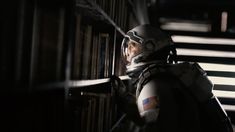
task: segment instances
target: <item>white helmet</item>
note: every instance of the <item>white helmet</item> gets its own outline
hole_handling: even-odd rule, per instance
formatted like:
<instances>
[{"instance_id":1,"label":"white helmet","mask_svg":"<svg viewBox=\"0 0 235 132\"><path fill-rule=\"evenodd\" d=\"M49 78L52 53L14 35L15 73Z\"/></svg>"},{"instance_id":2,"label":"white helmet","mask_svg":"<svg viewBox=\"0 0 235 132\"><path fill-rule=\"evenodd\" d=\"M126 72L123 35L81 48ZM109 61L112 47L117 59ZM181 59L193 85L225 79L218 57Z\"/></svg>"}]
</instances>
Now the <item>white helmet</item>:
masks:
<instances>
[{"instance_id":1,"label":"white helmet","mask_svg":"<svg viewBox=\"0 0 235 132\"><path fill-rule=\"evenodd\" d=\"M127 32L122 42L121 48L122 52L123 61L125 62L127 70L127 74L128 73L134 72L140 70L148 64L155 63L164 63L171 62L173 61L168 59L170 58L174 58L169 56L176 56L176 51L173 44L171 37L165 34L159 29L148 24L145 25L142 25L138 26Z\"/></svg>"}]
</instances>

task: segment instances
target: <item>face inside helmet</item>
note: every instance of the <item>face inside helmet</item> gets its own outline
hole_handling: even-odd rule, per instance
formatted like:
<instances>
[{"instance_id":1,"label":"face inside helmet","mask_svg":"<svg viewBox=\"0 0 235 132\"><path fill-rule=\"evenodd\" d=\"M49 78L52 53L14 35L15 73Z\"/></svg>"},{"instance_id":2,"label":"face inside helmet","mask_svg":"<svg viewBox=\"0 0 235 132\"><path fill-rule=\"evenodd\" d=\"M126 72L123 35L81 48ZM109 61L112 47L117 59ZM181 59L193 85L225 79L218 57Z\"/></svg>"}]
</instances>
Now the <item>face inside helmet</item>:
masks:
<instances>
[{"instance_id":1,"label":"face inside helmet","mask_svg":"<svg viewBox=\"0 0 235 132\"><path fill-rule=\"evenodd\" d=\"M140 44L130 40L128 41L127 42L123 48L123 54L122 52L123 56L123 60L124 60L126 65L130 65L130 64L132 60L132 58L133 58L142 52L142 49Z\"/></svg>"},{"instance_id":2,"label":"face inside helmet","mask_svg":"<svg viewBox=\"0 0 235 132\"><path fill-rule=\"evenodd\" d=\"M136 35L135 37L130 37L136 34L133 33L135 32L128 32L128 33L123 40L122 45L122 58L126 66L130 65L132 61L132 58L136 57L138 55L143 52L142 47L140 42L144 41L143 40L142 38ZM133 35L130 35L131 34Z\"/></svg>"}]
</instances>

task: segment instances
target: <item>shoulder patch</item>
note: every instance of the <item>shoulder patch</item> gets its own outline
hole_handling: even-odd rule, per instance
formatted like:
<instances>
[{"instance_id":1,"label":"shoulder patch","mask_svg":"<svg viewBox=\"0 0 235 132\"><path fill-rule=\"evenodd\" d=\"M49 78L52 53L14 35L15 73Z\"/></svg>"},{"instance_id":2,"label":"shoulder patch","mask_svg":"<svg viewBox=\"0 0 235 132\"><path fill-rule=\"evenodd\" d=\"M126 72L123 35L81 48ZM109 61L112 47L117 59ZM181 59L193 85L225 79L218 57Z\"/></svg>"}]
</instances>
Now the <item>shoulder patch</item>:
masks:
<instances>
[{"instance_id":1,"label":"shoulder patch","mask_svg":"<svg viewBox=\"0 0 235 132\"><path fill-rule=\"evenodd\" d=\"M158 108L159 106L159 102L156 96L151 96L153 97L144 98L146 99L142 100L143 107L144 111L151 109Z\"/></svg>"}]
</instances>

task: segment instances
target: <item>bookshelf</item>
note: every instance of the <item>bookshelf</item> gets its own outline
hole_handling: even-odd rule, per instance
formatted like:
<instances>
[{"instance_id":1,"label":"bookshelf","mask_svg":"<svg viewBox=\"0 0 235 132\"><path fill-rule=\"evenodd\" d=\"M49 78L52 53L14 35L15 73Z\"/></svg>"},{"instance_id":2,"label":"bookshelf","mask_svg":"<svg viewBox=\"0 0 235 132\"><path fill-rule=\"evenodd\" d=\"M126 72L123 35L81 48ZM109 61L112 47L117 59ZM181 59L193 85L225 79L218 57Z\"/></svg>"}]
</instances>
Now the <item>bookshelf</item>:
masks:
<instances>
[{"instance_id":1,"label":"bookshelf","mask_svg":"<svg viewBox=\"0 0 235 132\"><path fill-rule=\"evenodd\" d=\"M109 131L121 115L115 104L115 98L109 79L113 74L120 75L124 73L121 68L119 50L122 37L129 24L127 3L125 0L78 0L69 2L64 6L56 6L56 11L49 9L42 4L35 4L36 8L34 14L34 25L33 30L34 32L32 56L31 84L33 91L39 91L36 94L40 103L40 96L45 94L50 101L45 104L50 105L54 100L57 105L52 105L48 108L43 108L43 104L34 107L39 108L44 111L48 109L61 109L53 116L51 111L43 113L51 115L49 117L41 117L41 121L35 121L40 124L45 125L41 122L45 118L49 118L49 120L54 120L60 116L59 120L52 124L63 124L58 127L68 131L93 132L104 132ZM58 128L54 126L50 129L57 130ZM45 21L49 17L51 21ZM36 125L38 128L41 126Z\"/></svg>"},{"instance_id":2,"label":"bookshelf","mask_svg":"<svg viewBox=\"0 0 235 132\"><path fill-rule=\"evenodd\" d=\"M53 1L35 0L31 5L33 9L32 18L32 43L30 52L29 75L29 92L32 96L32 111L32 115L36 115L33 120L32 130L47 131L68 131L91 132L108 132L121 115L115 104L115 98L110 82L109 77L114 74L119 75L124 75L124 70L121 64L119 51L122 38L130 24L128 16L129 12L128 6L128 2L124 0L71 0L69 1L61 0L55 3Z\"/></svg>"},{"instance_id":3,"label":"bookshelf","mask_svg":"<svg viewBox=\"0 0 235 132\"><path fill-rule=\"evenodd\" d=\"M118 64L120 64L120 57L117 49L120 48L117 43L121 43L120 39L128 25L126 0L117 1L99 0L95 1L91 0L86 1L76 1L75 25L75 41L72 52L72 61L71 76L69 86L68 101L70 105L70 111L74 112L73 118L75 121L76 130L83 132L105 132L110 131L112 127L118 119L120 115L116 106L114 94L110 84L109 77L114 74L122 75L123 73Z\"/></svg>"}]
</instances>

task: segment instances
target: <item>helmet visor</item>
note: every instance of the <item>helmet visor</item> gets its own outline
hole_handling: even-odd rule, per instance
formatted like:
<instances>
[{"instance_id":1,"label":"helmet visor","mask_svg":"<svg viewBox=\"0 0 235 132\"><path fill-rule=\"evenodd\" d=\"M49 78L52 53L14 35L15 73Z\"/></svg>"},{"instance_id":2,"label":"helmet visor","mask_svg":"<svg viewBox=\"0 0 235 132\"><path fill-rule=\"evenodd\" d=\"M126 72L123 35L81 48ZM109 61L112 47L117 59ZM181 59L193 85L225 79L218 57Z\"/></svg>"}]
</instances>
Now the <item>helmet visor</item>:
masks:
<instances>
[{"instance_id":1,"label":"helmet visor","mask_svg":"<svg viewBox=\"0 0 235 132\"><path fill-rule=\"evenodd\" d=\"M122 54L122 59L125 64L126 65L130 65L130 64L132 61L133 57L134 57L141 53L142 51L142 49L141 44L136 42L137 41L132 41L129 37L125 37L122 42L121 48Z\"/></svg>"}]
</instances>

